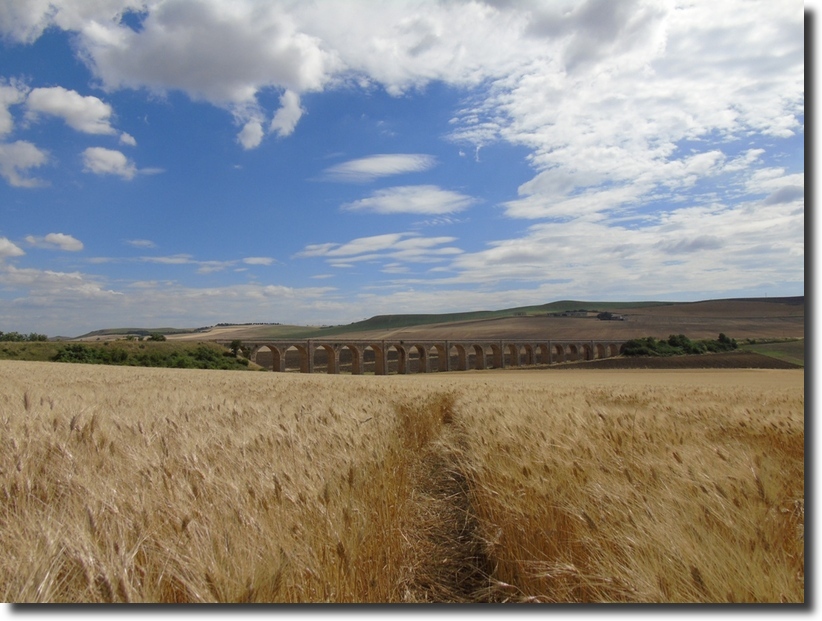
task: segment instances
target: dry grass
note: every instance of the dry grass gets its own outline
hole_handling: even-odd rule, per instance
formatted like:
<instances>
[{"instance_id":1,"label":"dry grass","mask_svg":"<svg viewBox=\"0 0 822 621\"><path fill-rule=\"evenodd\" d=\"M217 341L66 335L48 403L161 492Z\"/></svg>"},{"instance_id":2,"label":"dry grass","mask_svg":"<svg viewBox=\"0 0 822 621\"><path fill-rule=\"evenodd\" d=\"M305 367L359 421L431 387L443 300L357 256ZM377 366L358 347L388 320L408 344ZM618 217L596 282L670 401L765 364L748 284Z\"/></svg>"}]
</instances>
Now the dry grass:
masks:
<instances>
[{"instance_id":1,"label":"dry grass","mask_svg":"<svg viewBox=\"0 0 822 621\"><path fill-rule=\"evenodd\" d=\"M486 372L404 377L315 376L0 362L0 599L12 602L201 602L636 601L649 602L804 601L804 375L802 371L636 373L622 372Z\"/></svg>"}]
</instances>

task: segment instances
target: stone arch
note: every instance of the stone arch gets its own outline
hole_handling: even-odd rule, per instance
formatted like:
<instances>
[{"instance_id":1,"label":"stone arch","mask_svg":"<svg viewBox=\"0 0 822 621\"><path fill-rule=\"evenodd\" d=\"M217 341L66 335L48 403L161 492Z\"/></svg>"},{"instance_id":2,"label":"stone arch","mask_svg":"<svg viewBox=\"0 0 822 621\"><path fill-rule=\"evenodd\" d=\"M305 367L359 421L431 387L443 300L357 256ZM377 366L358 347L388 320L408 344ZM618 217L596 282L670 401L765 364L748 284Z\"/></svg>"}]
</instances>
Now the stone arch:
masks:
<instances>
[{"instance_id":1,"label":"stone arch","mask_svg":"<svg viewBox=\"0 0 822 621\"><path fill-rule=\"evenodd\" d=\"M541 363L546 365L552 363L551 349L548 343L540 343L535 346L534 351L534 364L538 364Z\"/></svg>"},{"instance_id":2,"label":"stone arch","mask_svg":"<svg viewBox=\"0 0 822 621\"><path fill-rule=\"evenodd\" d=\"M444 372L449 370L448 359L448 354L445 345L436 344L429 347L428 346L427 355L429 363L429 370L432 371Z\"/></svg>"},{"instance_id":3,"label":"stone arch","mask_svg":"<svg viewBox=\"0 0 822 621\"><path fill-rule=\"evenodd\" d=\"M273 363L279 357L277 351L278 351L273 345L261 345L255 346L250 353L249 358L252 362L269 370L275 371L279 370L278 366Z\"/></svg>"},{"instance_id":4,"label":"stone arch","mask_svg":"<svg viewBox=\"0 0 822 621\"><path fill-rule=\"evenodd\" d=\"M376 343L369 343L362 349L362 365L363 373L372 372L376 375L383 375L387 374L386 356L385 351L381 345Z\"/></svg>"},{"instance_id":5,"label":"stone arch","mask_svg":"<svg viewBox=\"0 0 822 621\"><path fill-rule=\"evenodd\" d=\"M454 343L450 345L449 349L447 353L449 360L449 368L461 371L468 370L468 353L466 349L463 345ZM454 365L450 363L450 358L456 358Z\"/></svg>"},{"instance_id":6,"label":"stone arch","mask_svg":"<svg viewBox=\"0 0 822 621\"><path fill-rule=\"evenodd\" d=\"M614 357L619 355L620 351L620 344L612 343L607 346L608 357Z\"/></svg>"},{"instance_id":7,"label":"stone arch","mask_svg":"<svg viewBox=\"0 0 822 621\"><path fill-rule=\"evenodd\" d=\"M535 365L536 363L535 348L530 344L522 344L515 347L516 351L516 362L519 367L523 365L530 366Z\"/></svg>"},{"instance_id":8,"label":"stone arch","mask_svg":"<svg viewBox=\"0 0 822 621\"><path fill-rule=\"evenodd\" d=\"M521 351L519 346L512 343L503 346L503 366L513 366L517 367L521 366L522 359L521 356ZM505 357L507 354L507 363Z\"/></svg>"},{"instance_id":9,"label":"stone arch","mask_svg":"<svg viewBox=\"0 0 822 621\"><path fill-rule=\"evenodd\" d=\"M354 375L359 375L363 373L363 354L359 347L350 343L341 344L337 353L338 357L338 372L347 371Z\"/></svg>"},{"instance_id":10,"label":"stone arch","mask_svg":"<svg viewBox=\"0 0 822 621\"><path fill-rule=\"evenodd\" d=\"M312 369L311 360L311 356L307 345L303 345L298 343L294 343L286 346L280 353L282 357L280 364L283 371L297 367L301 373L310 373Z\"/></svg>"},{"instance_id":11,"label":"stone arch","mask_svg":"<svg viewBox=\"0 0 822 621\"><path fill-rule=\"evenodd\" d=\"M413 367L416 366L416 372L419 373L425 373L429 371L429 352L427 348L419 344L415 344L408 347L408 360L409 372L413 371ZM412 363L416 361L416 365Z\"/></svg>"},{"instance_id":12,"label":"stone arch","mask_svg":"<svg viewBox=\"0 0 822 621\"><path fill-rule=\"evenodd\" d=\"M336 348L329 344L314 344L312 354L312 372L316 369L321 369L325 367L327 374L339 374L338 355Z\"/></svg>"},{"instance_id":13,"label":"stone arch","mask_svg":"<svg viewBox=\"0 0 822 621\"><path fill-rule=\"evenodd\" d=\"M396 369L396 373L400 374L404 374L408 373L408 366L407 362L408 358L406 347L401 343L387 343L385 349L385 357L386 361L385 374L389 374Z\"/></svg>"},{"instance_id":14,"label":"stone arch","mask_svg":"<svg viewBox=\"0 0 822 621\"><path fill-rule=\"evenodd\" d=\"M572 343L567 345L566 361L578 361L580 358L580 350L578 344Z\"/></svg>"},{"instance_id":15,"label":"stone arch","mask_svg":"<svg viewBox=\"0 0 822 621\"><path fill-rule=\"evenodd\" d=\"M473 354L474 360L473 368L477 370L484 370L486 367L486 355L485 348L479 344L474 344L467 348L468 355L467 358L470 365L470 359Z\"/></svg>"},{"instance_id":16,"label":"stone arch","mask_svg":"<svg viewBox=\"0 0 822 621\"><path fill-rule=\"evenodd\" d=\"M500 345L492 342L489 346L491 351L490 360L488 359L486 350L486 365L489 361L492 368L504 368L504 348Z\"/></svg>"},{"instance_id":17,"label":"stone arch","mask_svg":"<svg viewBox=\"0 0 822 621\"><path fill-rule=\"evenodd\" d=\"M582 360L590 360L594 359L594 352L590 343L584 343L580 345L580 352L582 356Z\"/></svg>"},{"instance_id":18,"label":"stone arch","mask_svg":"<svg viewBox=\"0 0 822 621\"><path fill-rule=\"evenodd\" d=\"M567 361L565 346L561 344L554 344L554 351L556 355L556 361L561 363Z\"/></svg>"}]
</instances>

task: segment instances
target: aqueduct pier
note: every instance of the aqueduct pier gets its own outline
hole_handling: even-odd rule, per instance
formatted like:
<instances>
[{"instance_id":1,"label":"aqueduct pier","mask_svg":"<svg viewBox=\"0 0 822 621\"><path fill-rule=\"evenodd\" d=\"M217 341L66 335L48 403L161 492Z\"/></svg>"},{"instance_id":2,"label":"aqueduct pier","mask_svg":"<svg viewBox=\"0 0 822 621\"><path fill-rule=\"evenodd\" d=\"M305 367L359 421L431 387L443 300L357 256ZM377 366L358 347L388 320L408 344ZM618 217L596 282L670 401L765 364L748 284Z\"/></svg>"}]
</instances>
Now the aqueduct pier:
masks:
<instances>
[{"instance_id":1,"label":"aqueduct pier","mask_svg":"<svg viewBox=\"0 0 822 621\"><path fill-rule=\"evenodd\" d=\"M373 373L377 375L458 371L554 364L568 361L589 360L617 356L624 341L582 340L516 340L508 339L474 340L336 340L309 339L305 340L261 340L243 341L243 347L252 361L275 372L298 371L303 373L356 374ZM230 341L216 341L223 345L229 345Z\"/></svg>"}]
</instances>

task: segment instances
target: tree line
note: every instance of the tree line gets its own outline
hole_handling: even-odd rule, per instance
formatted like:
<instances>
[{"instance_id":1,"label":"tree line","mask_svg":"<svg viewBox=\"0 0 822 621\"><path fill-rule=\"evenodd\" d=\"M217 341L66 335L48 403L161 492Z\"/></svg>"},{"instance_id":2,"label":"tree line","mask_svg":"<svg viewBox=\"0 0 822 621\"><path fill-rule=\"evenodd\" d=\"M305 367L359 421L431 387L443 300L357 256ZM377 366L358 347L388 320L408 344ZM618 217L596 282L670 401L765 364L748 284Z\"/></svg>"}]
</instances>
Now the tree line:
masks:
<instances>
[{"instance_id":1,"label":"tree line","mask_svg":"<svg viewBox=\"0 0 822 621\"><path fill-rule=\"evenodd\" d=\"M48 336L44 334L40 334L32 332L27 335L25 335L15 331L6 333L0 331L0 341L7 342L39 342L48 341Z\"/></svg>"}]
</instances>

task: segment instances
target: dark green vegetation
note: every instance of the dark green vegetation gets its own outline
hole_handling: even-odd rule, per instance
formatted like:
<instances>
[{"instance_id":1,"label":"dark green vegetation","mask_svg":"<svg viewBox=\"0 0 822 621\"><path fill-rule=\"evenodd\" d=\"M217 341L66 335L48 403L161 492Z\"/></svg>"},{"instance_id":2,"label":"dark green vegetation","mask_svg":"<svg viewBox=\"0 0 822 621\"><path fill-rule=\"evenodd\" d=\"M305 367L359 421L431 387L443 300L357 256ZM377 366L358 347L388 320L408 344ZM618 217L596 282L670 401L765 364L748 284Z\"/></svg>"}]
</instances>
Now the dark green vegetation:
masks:
<instances>
[{"instance_id":1,"label":"dark green vegetation","mask_svg":"<svg viewBox=\"0 0 822 621\"><path fill-rule=\"evenodd\" d=\"M694 341L683 335L671 335L667 340L657 339L653 336L637 339L631 339L622 346L621 353L626 356L665 356L688 355L723 352L737 349L738 343L721 332L717 340L706 339Z\"/></svg>"},{"instance_id":2,"label":"dark green vegetation","mask_svg":"<svg viewBox=\"0 0 822 621\"><path fill-rule=\"evenodd\" d=\"M245 359L236 357L230 350L213 343L199 343L156 341L141 342L137 341L118 340L99 343L68 343L62 342L6 343L0 344L0 359L67 362L135 366L233 370L246 370L257 367Z\"/></svg>"},{"instance_id":3,"label":"dark green vegetation","mask_svg":"<svg viewBox=\"0 0 822 621\"><path fill-rule=\"evenodd\" d=\"M213 344L196 344L176 345L171 348L162 348L152 347L147 344L141 344L136 347L125 347L115 342L101 345L90 345L82 343L74 343L63 346L52 360L59 362L71 362L97 364L109 364L133 366L236 370L248 368L249 360L237 358L232 352Z\"/></svg>"},{"instance_id":4,"label":"dark green vegetation","mask_svg":"<svg viewBox=\"0 0 822 621\"><path fill-rule=\"evenodd\" d=\"M48 340L48 336L44 334L31 333L27 335L24 335L17 332L13 332L5 333L0 330L0 342L42 342Z\"/></svg>"}]
</instances>

